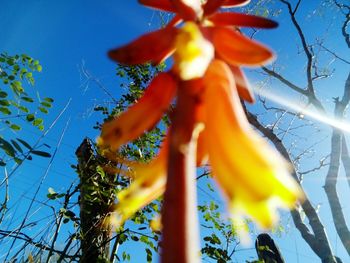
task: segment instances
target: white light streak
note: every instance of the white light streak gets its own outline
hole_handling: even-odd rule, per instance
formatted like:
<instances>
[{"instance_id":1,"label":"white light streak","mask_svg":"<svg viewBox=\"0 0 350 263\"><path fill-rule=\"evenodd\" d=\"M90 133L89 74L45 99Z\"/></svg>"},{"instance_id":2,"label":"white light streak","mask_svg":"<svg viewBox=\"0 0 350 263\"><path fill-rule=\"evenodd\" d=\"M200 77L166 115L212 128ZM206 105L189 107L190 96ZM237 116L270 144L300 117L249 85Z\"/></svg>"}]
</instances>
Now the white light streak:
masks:
<instances>
[{"instance_id":1,"label":"white light streak","mask_svg":"<svg viewBox=\"0 0 350 263\"><path fill-rule=\"evenodd\" d=\"M299 115L304 115L309 117L320 122L331 126L341 130L345 132L350 133L350 123L326 115L326 113L320 113L313 110L308 109L290 100L288 100L281 96L274 94L271 92L264 90L255 88L254 90L258 95L278 104L291 110L298 112Z\"/></svg>"}]
</instances>

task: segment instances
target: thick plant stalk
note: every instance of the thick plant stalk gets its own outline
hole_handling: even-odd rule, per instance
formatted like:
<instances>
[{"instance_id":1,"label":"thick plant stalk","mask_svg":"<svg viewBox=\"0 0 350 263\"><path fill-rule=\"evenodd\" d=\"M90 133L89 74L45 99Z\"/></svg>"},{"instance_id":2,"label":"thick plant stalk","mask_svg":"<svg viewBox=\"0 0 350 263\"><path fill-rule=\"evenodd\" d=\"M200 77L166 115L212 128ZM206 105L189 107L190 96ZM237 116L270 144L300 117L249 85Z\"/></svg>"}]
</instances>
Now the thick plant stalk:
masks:
<instances>
[{"instance_id":1,"label":"thick plant stalk","mask_svg":"<svg viewBox=\"0 0 350 263\"><path fill-rule=\"evenodd\" d=\"M96 170L96 169L99 164L92 148L92 144L88 139L84 139L83 141L76 151L76 155L78 159L78 170L80 181L80 201L81 235L81 256L80 261L81 263L88 262L97 262L100 260L108 258L109 252L109 241L111 237L111 231L110 227L103 226L103 219L108 215L110 208L108 204L113 202L113 197L111 196L109 200L103 200L99 203L95 203L91 201L91 192L97 187L92 183L100 177Z\"/></svg>"},{"instance_id":2,"label":"thick plant stalk","mask_svg":"<svg viewBox=\"0 0 350 263\"><path fill-rule=\"evenodd\" d=\"M196 100L195 96L189 96L186 94L181 95L182 92L187 92L183 88L179 93L177 111L174 113L172 130L170 132L170 141L168 161L168 178L164 200L162 215L163 232L161 262L166 263L176 262L179 263L194 263L199 262L199 237L197 213L196 188L196 160L196 144L198 133L194 128L195 122L193 115L188 113L196 110Z\"/></svg>"}]
</instances>

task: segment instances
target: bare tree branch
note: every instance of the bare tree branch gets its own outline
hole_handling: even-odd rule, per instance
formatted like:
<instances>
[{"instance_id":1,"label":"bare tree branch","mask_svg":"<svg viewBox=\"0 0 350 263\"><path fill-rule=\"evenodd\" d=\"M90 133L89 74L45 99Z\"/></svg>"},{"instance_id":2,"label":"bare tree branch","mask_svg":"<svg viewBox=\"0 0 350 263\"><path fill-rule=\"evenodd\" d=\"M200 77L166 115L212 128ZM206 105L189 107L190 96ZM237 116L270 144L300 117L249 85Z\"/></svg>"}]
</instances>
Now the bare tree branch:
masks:
<instances>
[{"instance_id":1,"label":"bare tree branch","mask_svg":"<svg viewBox=\"0 0 350 263\"><path fill-rule=\"evenodd\" d=\"M300 214L299 210L291 210L292 217L296 227L299 231L304 239L309 245L311 248L320 258L324 263L328 262L336 263L340 261L335 258L332 251L325 229L315 209L311 203L306 194L306 199L301 205L302 209L304 210L305 214L309 221L312 231L308 227L303 221ZM287 150L280 139L276 136L272 130L263 126L254 115L248 112L247 114L249 122L271 141L284 158L292 164L291 158ZM296 170L294 169L294 165L292 165L293 168L292 175L297 182L299 182Z\"/></svg>"}]
</instances>

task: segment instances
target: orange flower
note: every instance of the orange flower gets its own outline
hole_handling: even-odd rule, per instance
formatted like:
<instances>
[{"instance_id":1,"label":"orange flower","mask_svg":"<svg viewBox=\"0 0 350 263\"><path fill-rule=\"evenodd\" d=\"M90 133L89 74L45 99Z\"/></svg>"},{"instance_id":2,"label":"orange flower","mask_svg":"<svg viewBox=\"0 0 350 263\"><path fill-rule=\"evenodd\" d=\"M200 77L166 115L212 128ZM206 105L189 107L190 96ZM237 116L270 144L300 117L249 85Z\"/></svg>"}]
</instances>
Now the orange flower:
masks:
<instances>
[{"instance_id":1,"label":"orange flower","mask_svg":"<svg viewBox=\"0 0 350 263\"><path fill-rule=\"evenodd\" d=\"M157 64L163 61L174 53L177 34L180 29L172 27L184 21L191 21L197 24L203 35L214 45L217 57L223 59L230 64L234 78L240 80L237 87L240 96L249 102L254 102L253 94L247 83L242 76L239 66L256 66L264 64L273 58L272 52L262 45L250 39L243 36L237 29L241 27L273 28L277 26L277 23L268 19L251 15L239 13L216 13L219 7L223 8L240 6L249 3L249 0L208 0L205 4L201 5L202 0L139 0L139 2L145 6L177 14L167 27L145 35L139 38L130 44L120 48L110 51L109 56L114 60L120 63L129 65L142 64L148 62Z\"/></svg>"},{"instance_id":2,"label":"orange flower","mask_svg":"<svg viewBox=\"0 0 350 263\"><path fill-rule=\"evenodd\" d=\"M213 174L229 204L229 210L236 217L249 214L261 227L271 227L276 220L276 208L280 206L292 208L297 200L303 197L302 191L294 180L288 175L288 164L262 139L251 129L241 106L240 97L248 101L253 101L252 93L239 66L256 66L267 62L273 57L272 52L262 45L244 36L237 30L237 26L253 26L269 28L276 26L271 20L238 13L214 13L220 7L235 6L249 2L240 0L209 0L202 4L200 0L139 0L142 4L163 10L177 13L172 23L165 28L148 34L123 47L113 50L109 54L112 59L118 62L130 65L148 62L157 63L174 54L174 66L170 72L159 74L150 84L143 97L126 111L113 120L104 124L98 142L101 147L116 150L123 144L138 137L145 131L152 128L166 111L172 100L176 97L176 107L172 115L172 123L166 140L158 156L148 165L140 164L132 165L135 173L133 182L130 187L119 193L116 213L116 219L119 225L138 210L165 192L162 216L163 232L163 251L162 260L167 263L175 255L180 258L178 262L196 262L198 258L196 247L196 224L195 167L209 160ZM182 20L186 22L179 29L173 26Z\"/></svg>"}]
</instances>

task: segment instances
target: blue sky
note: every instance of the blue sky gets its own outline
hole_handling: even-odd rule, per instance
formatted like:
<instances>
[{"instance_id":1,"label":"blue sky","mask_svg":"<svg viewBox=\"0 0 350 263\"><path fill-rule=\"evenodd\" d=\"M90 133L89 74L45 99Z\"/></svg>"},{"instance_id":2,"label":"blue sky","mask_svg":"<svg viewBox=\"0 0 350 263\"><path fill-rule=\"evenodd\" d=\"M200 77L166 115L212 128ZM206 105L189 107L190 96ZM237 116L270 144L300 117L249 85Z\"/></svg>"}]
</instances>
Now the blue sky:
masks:
<instances>
[{"instance_id":1,"label":"blue sky","mask_svg":"<svg viewBox=\"0 0 350 263\"><path fill-rule=\"evenodd\" d=\"M80 68L83 63L88 71L94 76L116 97L120 94L119 81L115 75L115 65L106 56L107 50L128 42L136 37L157 27L158 23L157 13L151 10L138 5L136 0L107 0L98 2L90 0L60 1L34 0L29 1L17 0L2 0L0 12L0 50L13 54L25 53L39 60L43 67L42 73L35 75L36 83L35 87L43 97L51 97L55 99L54 107L45 121L49 125L71 98L70 106L44 140L52 146L52 152L69 118L69 125L50 171L39 193L39 199L44 200L49 186L53 186L57 190L64 189L76 176L70 165L75 163L74 151L85 136L94 138L99 134L91 128L101 116L92 113L93 106L104 101L106 97L102 90L92 83L87 88L80 72ZM288 20L281 15L279 29L263 32L257 36L273 48L281 59L285 59L291 65L286 73L289 76L298 76L304 69L299 66L300 58L290 51L295 51L296 37L293 30L287 27ZM48 165L47 160L36 158L33 162L29 162L13 176L11 185L12 203L21 206L16 206L18 210L23 209ZM291 227L278 241L287 262L320 262L300 237L299 233L295 231L289 215L285 214L284 221L290 221ZM327 98L341 94L341 89L332 87L341 87L346 76L344 67L337 67L337 74L331 80L320 85L319 94ZM316 35L319 31L317 27L322 18L308 20L307 16L317 3L308 3L304 7L306 11L300 14L305 27ZM339 37L331 38L337 29L330 27L327 33L329 47L336 47L341 49L343 45ZM345 256L344 251L334 232L330 230L329 235L338 255ZM237 261L242 262L252 256L255 258L255 251L250 249L237 252ZM22 134L32 141L40 136L38 131L25 127ZM310 191L315 200L326 203L322 189L318 191ZM328 211L322 211L325 224L332 225ZM274 91L289 95L278 83L274 83ZM255 81L262 76L251 72L247 74ZM43 207L35 216L43 218L45 214ZM312 187L317 178L305 183ZM302 83L302 79L294 77L295 82ZM206 194L200 193L203 199ZM317 182L321 186L323 182ZM16 211L10 211L14 215Z\"/></svg>"}]
</instances>

